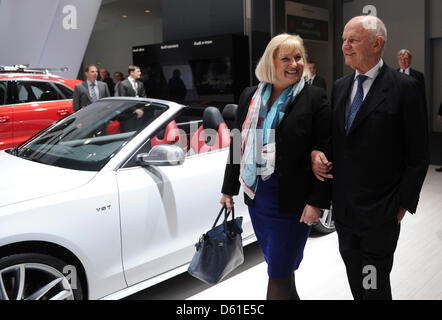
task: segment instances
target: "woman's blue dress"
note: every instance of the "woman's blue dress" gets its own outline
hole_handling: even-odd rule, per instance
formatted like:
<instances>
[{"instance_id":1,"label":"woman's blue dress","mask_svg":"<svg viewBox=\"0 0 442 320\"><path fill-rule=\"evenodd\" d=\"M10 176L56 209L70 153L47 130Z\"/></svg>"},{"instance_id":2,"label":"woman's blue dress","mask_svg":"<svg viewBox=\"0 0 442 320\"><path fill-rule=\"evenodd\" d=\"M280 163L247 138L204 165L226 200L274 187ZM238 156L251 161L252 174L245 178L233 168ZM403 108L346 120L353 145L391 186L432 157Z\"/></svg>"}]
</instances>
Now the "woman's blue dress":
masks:
<instances>
[{"instance_id":1,"label":"woman's blue dress","mask_svg":"<svg viewBox=\"0 0 442 320\"><path fill-rule=\"evenodd\" d=\"M249 207L249 211L255 234L268 266L268 275L272 278L285 278L290 276L299 266L302 260L304 248L311 229L308 225L299 222L302 212L290 213L280 213L278 203L278 183L276 171L274 172L268 180L264 181L258 175L258 183L255 198L255 207Z\"/></svg>"}]
</instances>

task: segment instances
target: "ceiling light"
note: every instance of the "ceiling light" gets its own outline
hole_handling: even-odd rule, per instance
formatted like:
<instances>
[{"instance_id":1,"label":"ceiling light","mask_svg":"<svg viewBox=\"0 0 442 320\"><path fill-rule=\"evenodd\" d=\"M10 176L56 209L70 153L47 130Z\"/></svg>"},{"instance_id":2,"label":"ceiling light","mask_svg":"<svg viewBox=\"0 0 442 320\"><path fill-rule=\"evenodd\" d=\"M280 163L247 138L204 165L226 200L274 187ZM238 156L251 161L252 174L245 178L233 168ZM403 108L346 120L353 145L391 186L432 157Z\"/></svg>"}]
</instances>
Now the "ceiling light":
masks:
<instances>
[{"instance_id":1,"label":"ceiling light","mask_svg":"<svg viewBox=\"0 0 442 320\"><path fill-rule=\"evenodd\" d=\"M146 10L143 12L147 13L151 13L151 10Z\"/></svg>"},{"instance_id":2,"label":"ceiling light","mask_svg":"<svg viewBox=\"0 0 442 320\"><path fill-rule=\"evenodd\" d=\"M126 15L122 15L122 18L126 19L128 16Z\"/></svg>"}]
</instances>

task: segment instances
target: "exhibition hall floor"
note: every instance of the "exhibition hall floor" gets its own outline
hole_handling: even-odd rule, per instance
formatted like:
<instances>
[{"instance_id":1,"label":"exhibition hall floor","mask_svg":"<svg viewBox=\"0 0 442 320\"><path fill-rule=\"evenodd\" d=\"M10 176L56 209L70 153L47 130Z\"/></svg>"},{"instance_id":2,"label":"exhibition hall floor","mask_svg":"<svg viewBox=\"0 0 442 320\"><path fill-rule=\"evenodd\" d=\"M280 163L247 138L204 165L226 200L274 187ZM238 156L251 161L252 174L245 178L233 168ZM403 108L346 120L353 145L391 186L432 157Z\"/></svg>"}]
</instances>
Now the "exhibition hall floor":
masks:
<instances>
[{"instance_id":1,"label":"exhibition hall floor","mask_svg":"<svg viewBox=\"0 0 442 320\"><path fill-rule=\"evenodd\" d=\"M438 166L431 165L425 181L416 215L407 214L402 222L401 233L397 249L391 278L393 298L399 300L405 299L418 300L426 299L437 300L442 300L442 173L434 171ZM187 274L183 274L131 296L126 299L163 299L236 300L261 300L266 298L267 279L266 266L258 245L255 243L245 248L245 263L228 278L215 286L209 286L193 278ZM296 275L297 288L300 298L306 300L326 300L331 299L344 300L353 299L346 278L345 268L338 250L338 242L336 233L323 236L312 234L308 240L304 254L304 259Z\"/></svg>"}]
</instances>

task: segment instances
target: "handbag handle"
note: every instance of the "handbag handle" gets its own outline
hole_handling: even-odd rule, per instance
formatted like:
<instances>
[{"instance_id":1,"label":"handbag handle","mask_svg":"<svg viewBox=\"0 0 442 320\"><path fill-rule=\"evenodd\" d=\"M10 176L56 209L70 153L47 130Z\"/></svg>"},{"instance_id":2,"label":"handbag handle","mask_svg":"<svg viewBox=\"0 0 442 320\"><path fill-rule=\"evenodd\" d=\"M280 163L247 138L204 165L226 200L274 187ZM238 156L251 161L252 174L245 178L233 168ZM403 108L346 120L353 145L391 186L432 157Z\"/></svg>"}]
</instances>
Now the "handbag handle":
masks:
<instances>
[{"instance_id":1,"label":"handbag handle","mask_svg":"<svg viewBox=\"0 0 442 320\"><path fill-rule=\"evenodd\" d=\"M214 225L213 223L212 229L216 226L220 217L224 210L225 215L224 222L227 221L228 217L230 213L231 212L232 212L232 217L233 221L235 219L234 214L234 208L233 206L231 211L228 211L227 212L227 208L225 204L221 209L216 219Z\"/></svg>"}]
</instances>

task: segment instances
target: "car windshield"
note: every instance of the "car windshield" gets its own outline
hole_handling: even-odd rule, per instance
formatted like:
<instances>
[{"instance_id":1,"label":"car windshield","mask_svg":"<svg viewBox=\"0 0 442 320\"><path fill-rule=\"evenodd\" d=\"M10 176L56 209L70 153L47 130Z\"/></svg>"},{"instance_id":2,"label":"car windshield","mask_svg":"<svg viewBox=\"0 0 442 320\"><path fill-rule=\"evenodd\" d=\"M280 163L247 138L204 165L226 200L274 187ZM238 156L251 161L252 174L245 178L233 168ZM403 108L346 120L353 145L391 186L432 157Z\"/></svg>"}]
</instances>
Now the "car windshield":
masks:
<instances>
[{"instance_id":1,"label":"car windshield","mask_svg":"<svg viewBox=\"0 0 442 320\"><path fill-rule=\"evenodd\" d=\"M149 102L113 100L104 100L96 102L51 126L29 142L18 148L15 154L19 157L46 164L71 169L90 171L98 171L126 144L139 132L167 110L168 106Z\"/></svg>"}]
</instances>

